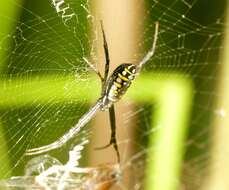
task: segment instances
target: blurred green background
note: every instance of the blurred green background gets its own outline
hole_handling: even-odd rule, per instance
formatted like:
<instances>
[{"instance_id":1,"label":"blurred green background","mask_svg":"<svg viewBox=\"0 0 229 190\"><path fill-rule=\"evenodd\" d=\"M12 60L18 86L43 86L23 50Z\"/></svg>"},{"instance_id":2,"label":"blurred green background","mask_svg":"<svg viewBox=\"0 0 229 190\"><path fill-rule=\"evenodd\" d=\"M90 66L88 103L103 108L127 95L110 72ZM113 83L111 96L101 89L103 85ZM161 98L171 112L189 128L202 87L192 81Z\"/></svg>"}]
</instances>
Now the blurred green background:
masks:
<instances>
[{"instance_id":1,"label":"blurred green background","mask_svg":"<svg viewBox=\"0 0 229 190\"><path fill-rule=\"evenodd\" d=\"M11 1L0 2L0 17L1 21L0 36L1 48L0 55L1 81L0 104L2 135L6 141L6 147L10 148L1 152L7 152L8 157L1 157L3 163L7 163L4 168L2 174L21 175L24 168L24 164L29 158L23 157L25 149L49 143L54 140L70 128L88 108L90 97L86 97L85 89L90 89L91 82L86 78L90 76L82 57L90 55L92 40L90 36L93 21L91 21L82 5L88 7L88 1L84 0L76 1L67 1L77 16L66 23L58 16L50 2L46 0L36 1L22 0L24 1ZM183 143L185 147L185 161L182 176L194 176L194 181L206 171L208 166L211 124L214 113L214 108L219 69L218 61L222 39L222 35L216 36L216 32L222 34L226 1L217 2L213 0L199 0L190 8L181 1L172 2L167 0L160 0L158 4L151 1L145 1L146 13L144 17L144 35L146 40L139 44L141 51L145 52L151 44L154 25L152 21L158 20L160 24L159 44L153 67L151 63L146 66L146 72L159 73L158 78L162 81L169 76L176 73L183 74L185 79L192 80L194 88L194 98L189 121L187 142ZM189 189L196 189L200 186L183 177L183 181ZM67 154L58 151L52 154L65 162L67 158ZM185 40L184 49L178 49L179 39L177 35L181 35L181 40ZM142 121L141 131L145 129L148 123ZM194 159L203 157L203 160L198 160L198 164L192 163ZM97 90L93 96L93 100L100 95ZM181 21L183 13L189 19ZM61 90L57 91L61 82L63 82ZM193 164L193 167L185 167L185 164ZM149 106L147 102L145 110L149 111ZM149 140L143 138L143 145ZM41 86L46 94L41 94ZM7 164L11 168L8 174ZM142 120L140 113L137 119ZM26 95L26 91L34 93ZM21 138L21 143L15 143ZM177 12L170 11L169 7ZM75 77L78 83L73 82ZM39 125L40 131L36 132ZM196 28L200 28L200 32L196 30ZM190 140L195 142L189 144ZM213 38L208 37L213 34ZM196 53L191 52L196 49ZM31 79L36 79L36 83ZM49 99L50 95L54 99ZM79 100L82 95L83 100ZM22 94L14 94L20 92Z\"/></svg>"}]
</instances>

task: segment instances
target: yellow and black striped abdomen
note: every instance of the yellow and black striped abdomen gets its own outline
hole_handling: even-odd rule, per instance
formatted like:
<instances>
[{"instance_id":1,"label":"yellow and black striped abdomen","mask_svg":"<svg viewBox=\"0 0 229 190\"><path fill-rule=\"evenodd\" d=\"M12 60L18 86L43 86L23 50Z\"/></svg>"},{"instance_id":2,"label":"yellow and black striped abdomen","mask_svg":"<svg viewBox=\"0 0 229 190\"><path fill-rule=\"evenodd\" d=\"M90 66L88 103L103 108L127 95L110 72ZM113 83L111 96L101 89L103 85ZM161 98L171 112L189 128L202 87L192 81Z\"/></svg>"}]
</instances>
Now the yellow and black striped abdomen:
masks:
<instances>
[{"instance_id":1,"label":"yellow and black striped abdomen","mask_svg":"<svg viewBox=\"0 0 229 190\"><path fill-rule=\"evenodd\" d=\"M117 67L109 78L107 87L106 91L106 95L109 101L113 102L113 103L118 101L122 96L126 92L135 76L136 72L136 66L132 64L121 64L121 65Z\"/></svg>"}]
</instances>

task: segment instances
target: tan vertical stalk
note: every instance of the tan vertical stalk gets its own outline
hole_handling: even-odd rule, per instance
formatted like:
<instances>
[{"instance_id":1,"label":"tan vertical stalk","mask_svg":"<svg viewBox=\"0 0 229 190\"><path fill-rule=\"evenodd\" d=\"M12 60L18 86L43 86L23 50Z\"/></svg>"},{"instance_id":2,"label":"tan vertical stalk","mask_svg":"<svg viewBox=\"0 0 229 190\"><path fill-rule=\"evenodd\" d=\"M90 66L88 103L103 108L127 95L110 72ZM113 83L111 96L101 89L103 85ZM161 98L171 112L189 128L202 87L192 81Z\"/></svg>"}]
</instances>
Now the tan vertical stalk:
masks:
<instances>
[{"instance_id":1,"label":"tan vertical stalk","mask_svg":"<svg viewBox=\"0 0 229 190\"><path fill-rule=\"evenodd\" d=\"M135 63L134 55L136 54L138 50L137 48L140 38L139 34L140 30L139 25L143 8L143 4L136 0L96 0L93 6L97 21L102 20L104 25L104 28L108 43L111 63L110 66L110 72L121 63L126 63L130 62ZM103 146L109 142L110 135L109 112L101 113L97 115L93 131L92 148L90 152L90 165L96 165L102 163L113 162L117 162L116 154L113 147L108 148L100 151L93 150L93 147ZM130 154L133 149L133 143L122 143L127 139L133 139L134 122L126 124L124 122L124 114L134 108L133 106L128 104L128 106L123 102L126 100L122 100L115 105L117 129L117 136L121 157L121 162L126 161L130 155ZM104 62L104 54L102 42L102 37L98 45L99 69L103 72Z\"/></svg>"},{"instance_id":2,"label":"tan vertical stalk","mask_svg":"<svg viewBox=\"0 0 229 190\"><path fill-rule=\"evenodd\" d=\"M219 96L218 102L217 104L218 114L215 120L214 127L214 140L212 156L212 164L210 170L210 177L207 179L203 189L206 190L228 190L229 188L229 131L229 85L228 81L229 71L229 52L228 54L229 46L229 25L228 23L225 33L226 34L225 41L225 48L223 54L222 60L220 77ZM227 24L229 21L229 13L227 16Z\"/></svg>"}]
</instances>

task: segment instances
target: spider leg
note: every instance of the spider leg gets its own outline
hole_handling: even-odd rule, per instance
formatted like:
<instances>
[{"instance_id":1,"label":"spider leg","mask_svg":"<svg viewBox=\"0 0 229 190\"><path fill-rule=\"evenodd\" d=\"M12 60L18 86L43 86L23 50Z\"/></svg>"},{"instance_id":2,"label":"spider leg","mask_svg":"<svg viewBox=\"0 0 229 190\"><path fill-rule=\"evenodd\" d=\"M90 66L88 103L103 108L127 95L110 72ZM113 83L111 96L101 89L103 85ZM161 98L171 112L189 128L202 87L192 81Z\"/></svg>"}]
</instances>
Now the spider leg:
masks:
<instances>
[{"instance_id":1,"label":"spider leg","mask_svg":"<svg viewBox=\"0 0 229 190\"><path fill-rule=\"evenodd\" d=\"M156 45L158 37L159 26L159 22L155 22L155 27L154 38L153 43L151 48L148 52L143 58L140 62L137 67L137 73L141 73L140 72L144 64L149 61L152 56L154 55L156 47Z\"/></svg>"},{"instance_id":2,"label":"spider leg","mask_svg":"<svg viewBox=\"0 0 229 190\"><path fill-rule=\"evenodd\" d=\"M90 67L93 71L97 74L103 84L103 82L104 80L102 76L96 67L85 57L83 57L83 59Z\"/></svg>"},{"instance_id":3,"label":"spider leg","mask_svg":"<svg viewBox=\"0 0 229 190\"><path fill-rule=\"evenodd\" d=\"M110 141L107 145L100 147L95 148L98 150L104 149L112 145L113 145L114 148L116 152L117 156L118 162L120 162L120 156L118 147L116 137L116 125L115 114L114 105L112 105L109 109L109 114L111 129L111 136Z\"/></svg>"},{"instance_id":4,"label":"spider leg","mask_svg":"<svg viewBox=\"0 0 229 190\"><path fill-rule=\"evenodd\" d=\"M78 134L82 127L83 127L94 117L98 110L100 110L101 106L101 101L97 101L95 105L90 108L88 112L87 112L79 119L78 123L74 126L61 137L54 142L50 144L35 148L29 149L26 150L25 155L35 155L43 153L59 148L65 144L71 139L73 138Z\"/></svg>"},{"instance_id":5,"label":"spider leg","mask_svg":"<svg viewBox=\"0 0 229 190\"><path fill-rule=\"evenodd\" d=\"M102 21L99 23L101 23L101 27L103 36L103 44L105 56L106 61L104 75L104 82L103 86L104 86L106 81L107 81L109 70L110 60L108 46L105 33L104 30Z\"/></svg>"}]
</instances>

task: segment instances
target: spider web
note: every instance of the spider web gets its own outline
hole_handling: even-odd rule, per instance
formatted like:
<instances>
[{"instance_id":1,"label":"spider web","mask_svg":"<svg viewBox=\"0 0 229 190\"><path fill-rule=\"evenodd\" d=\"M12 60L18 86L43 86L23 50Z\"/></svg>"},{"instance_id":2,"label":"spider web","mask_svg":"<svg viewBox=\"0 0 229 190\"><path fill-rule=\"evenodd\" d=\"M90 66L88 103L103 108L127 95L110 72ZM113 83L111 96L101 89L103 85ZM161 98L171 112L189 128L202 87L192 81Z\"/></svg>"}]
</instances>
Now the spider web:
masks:
<instances>
[{"instance_id":1,"label":"spider web","mask_svg":"<svg viewBox=\"0 0 229 190\"><path fill-rule=\"evenodd\" d=\"M44 0L35 2L26 1L22 4L14 4L21 9L20 18L16 21L16 30L4 38L0 45L1 49L6 52L5 62L0 75L3 82L2 86L7 90L7 85L13 84L20 94L13 94L12 103L3 103L1 109L1 124L4 130L4 137L7 141L8 151L12 167L7 175L23 176L26 164L31 158L24 155L26 149L48 144L54 141L76 124L79 119L89 108L88 100L82 96L73 97L68 89L73 89L76 84L82 82L84 86L92 90L90 76L92 72L86 63L84 58L90 58L97 69L101 67L97 55L96 45L99 40L100 28L92 29L100 18L95 17L91 11L93 1L85 0L74 1L70 0L56 0L48 1ZM141 26L144 24L138 45L139 53L133 54L132 58L124 61L137 63L142 56L146 54L147 48L151 46L155 20L160 22L158 41L155 57L145 65L143 72L152 71L159 73L156 77L161 78L160 73L182 73L183 77L191 78L194 83L194 97L188 135L185 145L186 151L181 179L179 183L181 189L199 189L202 185L199 177L207 175L210 157L211 124L214 117L227 117L227 113L221 108L214 107L215 102L218 95L216 89L219 78L219 55L224 48L222 44L223 32L225 25L225 1L218 2L203 0L179 0L171 1L163 0L141 1L137 2L139 7L144 4L146 11L140 20L134 24ZM136 146L136 150L131 157L124 160L122 171L131 168L133 172L132 188L128 187L121 179L116 185L117 188L128 189L142 189L144 174L140 172L147 161L146 154L151 147L147 147L148 136L161 128L151 129L150 115L157 110L159 105L135 105L135 109L131 109L130 101L121 101L128 113L120 113L122 127L128 129L133 120L137 126L135 134L139 134L133 140L129 133L124 141L130 142ZM65 164L68 160L68 151L76 144L81 144L86 137L90 141L92 129L87 125L77 136L75 141L68 144L62 148L51 152L50 155ZM42 87L51 82L55 87L66 75L76 79L64 86L64 102L59 96L58 92L52 92L56 88L46 89L47 95L54 94L45 103L41 102L45 99ZM26 101L28 86L35 86L32 101ZM74 93L80 95L85 89L77 88ZM46 76L51 76L51 81L45 81ZM86 159L82 159L82 164L87 166ZM11 42L10 46L4 45L7 40ZM1 164L0 169L6 167ZM6 16L6 20L12 20ZM111 24L115 21L111 19Z\"/></svg>"}]
</instances>

